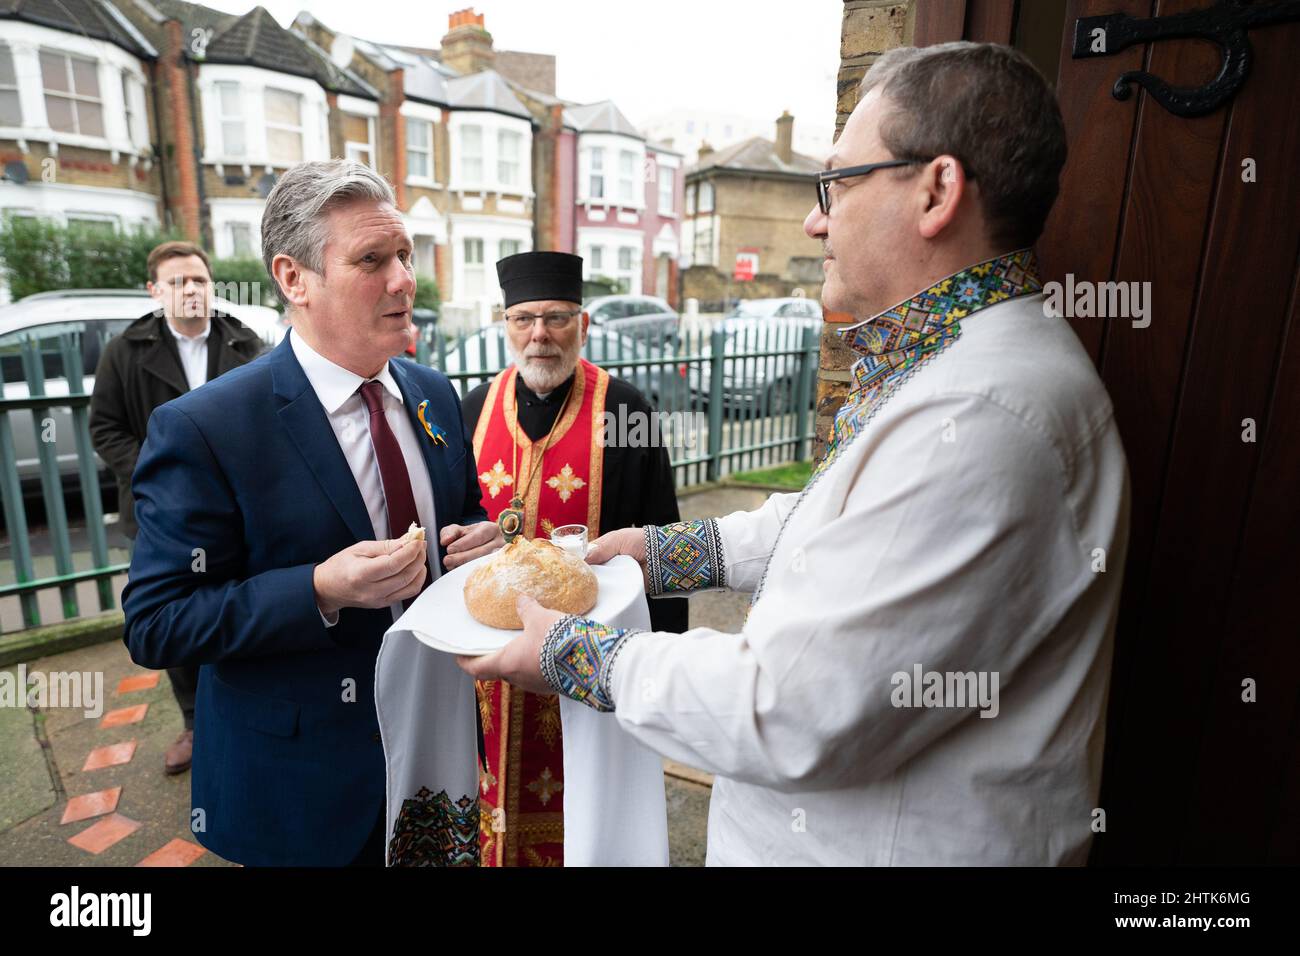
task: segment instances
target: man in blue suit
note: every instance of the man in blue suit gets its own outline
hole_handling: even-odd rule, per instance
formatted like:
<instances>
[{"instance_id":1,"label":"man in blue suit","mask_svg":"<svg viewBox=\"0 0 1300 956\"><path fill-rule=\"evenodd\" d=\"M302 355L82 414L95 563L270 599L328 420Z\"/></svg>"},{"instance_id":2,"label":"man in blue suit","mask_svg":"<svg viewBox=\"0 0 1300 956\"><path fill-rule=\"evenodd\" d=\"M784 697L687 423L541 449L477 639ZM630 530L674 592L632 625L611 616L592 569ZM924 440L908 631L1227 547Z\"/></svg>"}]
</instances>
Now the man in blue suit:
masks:
<instances>
[{"instance_id":1,"label":"man in blue suit","mask_svg":"<svg viewBox=\"0 0 1300 956\"><path fill-rule=\"evenodd\" d=\"M473 453L454 388L441 373L398 358L412 338L411 309L415 287L411 245L388 182L364 165L337 160L303 163L287 171L269 195L262 222L263 258L292 320L292 331L275 351L155 410L132 482L139 531L124 599L126 642L135 663L152 668L202 665L196 708L196 740L192 776L192 826L200 843L222 857L248 865L383 865L386 770L374 703L374 666L383 633L432 576L501 547L500 531L482 509ZM401 540L412 523L429 530L428 540Z\"/></svg>"}]
</instances>

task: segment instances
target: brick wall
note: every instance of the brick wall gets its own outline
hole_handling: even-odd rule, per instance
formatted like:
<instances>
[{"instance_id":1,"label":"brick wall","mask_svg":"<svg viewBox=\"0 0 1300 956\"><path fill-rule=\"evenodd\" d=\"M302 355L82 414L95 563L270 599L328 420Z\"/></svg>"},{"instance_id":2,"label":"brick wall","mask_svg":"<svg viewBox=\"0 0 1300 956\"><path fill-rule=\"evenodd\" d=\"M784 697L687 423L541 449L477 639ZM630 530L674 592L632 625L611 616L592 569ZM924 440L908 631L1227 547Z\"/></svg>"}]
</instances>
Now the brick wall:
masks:
<instances>
[{"instance_id":1,"label":"brick wall","mask_svg":"<svg viewBox=\"0 0 1300 956\"><path fill-rule=\"evenodd\" d=\"M844 0L841 28L841 57L837 86L836 121L836 139L857 102L857 86L868 67L886 50L911 43L917 0ZM828 326L822 335L818 388L816 435L813 451L815 460L821 460L836 412L847 393L850 370L856 355L844 346L833 332L834 324L851 321L854 317L841 313L826 312Z\"/></svg>"},{"instance_id":2,"label":"brick wall","mask_svg":"<svg viewBox=\"0 0 1300 956\"><path fill-rule=\"evenodd\" d=\"M161 161L176 176L168 191L168 220L190 241L201 242L201 217L195 133L196 126L189 97L191 79L183 53L185 40L179 21L169 21L166 25L166 42L157 65L158 91L165 91L159 108L162 117L164 152Z\"/></svg>"},{"instance_id":3,"label":"brick wall","mask_svg":"<svg viewBox=\"0 0 1300 956\"><path fill-rule=\"evenodd\" d=\"M685 271L683 279L683 297L699 299L702 312L720 311L725 298L788 297L796 287L813 299L821 296L821 245L803 233L803 223L816 198L806 179L773 179L730 173L715 173L707 178L714 185L714 208L719 221L718 268L695 266ZM751 282L731 282L736 253L741 249L758 249L760 274Z\"/></svg>"}]
</instances>

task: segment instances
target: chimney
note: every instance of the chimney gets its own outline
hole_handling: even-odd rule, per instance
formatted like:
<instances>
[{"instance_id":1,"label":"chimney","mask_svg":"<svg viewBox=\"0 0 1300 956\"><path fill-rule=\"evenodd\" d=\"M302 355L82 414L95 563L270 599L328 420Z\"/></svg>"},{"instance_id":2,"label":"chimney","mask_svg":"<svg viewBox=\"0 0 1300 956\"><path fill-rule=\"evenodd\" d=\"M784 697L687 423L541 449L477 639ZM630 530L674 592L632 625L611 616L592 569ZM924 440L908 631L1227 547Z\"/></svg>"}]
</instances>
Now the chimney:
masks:
<instances>
[{"instance_id":1,"label":"chimney","mask_svg":"<svg viewBox=\"0 0 1300 956\"><path fill-rule=\"evenodd\" d=\"M492 37L485 29L483 14L476 14L470 7L449 14L449 31L441 40L441 62L462 74L471 74L494 68L495 54Z\"/></svg>"},{"instance_id":2,"label":"chimney","mask_svg":"<svg viewBox=\"0 0 1300 956\"><path fill-rule=\"evenodd\" d=\"M705 141L702 141L698 149L697 156L697 162L701 163L705 161L714 151L713 147Z\"/></svg>"},{"instance_id":3,"label":"chimney","mask_svg":"<svg viewBox=\"0 0 1300 956\"><path fill-rule=\"evenodd\" d=\"M794 117L787 111L783 111L782 115L776 120L776 137L775 144L777 157L784 163L791 163L793 158L792 137Z\"/></svg>"}]
</instances>

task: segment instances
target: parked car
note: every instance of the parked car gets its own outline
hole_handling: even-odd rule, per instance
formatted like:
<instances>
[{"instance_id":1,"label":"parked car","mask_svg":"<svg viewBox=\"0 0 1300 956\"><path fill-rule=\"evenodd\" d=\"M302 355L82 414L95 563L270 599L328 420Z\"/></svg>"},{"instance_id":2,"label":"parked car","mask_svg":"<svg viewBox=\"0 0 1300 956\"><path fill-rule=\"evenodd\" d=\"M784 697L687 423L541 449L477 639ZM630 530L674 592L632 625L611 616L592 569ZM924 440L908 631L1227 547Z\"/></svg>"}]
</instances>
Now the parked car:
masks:
<instances>
[{"instance_id":1,"label":"parked car","mask_svg":"<svg viewBox=\"0 0 1300 956\"><path fill-rule=\"evenodd\" d=\"M806 330L821 330L820 307L817 317L776 316L770 313L736 314L735 309L718 325L724 336L724 373L722 386L724 414L784 414L794 410L801 360L797 352L801 348ZM691 364L688 374L692 391L706 408L711 398L711 338L704 338L701 350L702 361ZM809 389L809 405L815 401L815 386ZM788 300L754 300L764 302L783 302Z\"/></svg>"},{"instance_id":2,"label":"parked car","mask_svg":"<svg viewBox=\"0 0 1300 956\"><path fill-rule=\"evenodd\" d=\"M34 338L39 344L45 394L53 399L70 394L59 341L63 335L71 335L80 357L84 379L72 392L90 394L94 386L94 373L105 343L132 322L157 307L157 302L142 290L64 290L35 294L0 308L0 366L4 399L27 399L30 395L22 360L22 342ZM36 442L40 427L33 422L32 413L26 409L7 412L24 497L40 496L40 481ZM52 402L49 416L54 422L55 452L64 487L79 501L77 448L70 409ZM213 308L233 316L258 333L269 347L279 344L289 324L275 309L257 305L239 305L214 296ZM112 499L115 483L103 462L95 456L102 486Z\"/></svg>"},{"instance_id":3,"label":"parked car","mask_svg":"<svg viewBox=\"0 0 1300 956\"><path fill-rule=\"evenodd\" d=\"M815 300L804 297L784 297L747 300L740 301L724 317L724 322L741 319L757 319L780 318L814 320L819 321L823 318L821 304Z\"/></svg>"},{"instance_id":4,"label":"parked car","mask_svg":"<svg viewBox=\"0 0 1300 956\"><path fill-rule=\"evenodd\" d=\"M665 374L679 374L669 365L650 367L636 364L669 354L640 339L593 325L589 330L588 339L582 350L583 357L607 368L612 374L634 385L654 404L659 401L661 377ZM439 352L436 346L430 352L430 361L450 376L466 375L465 379L452 379L463 395L511 364L501 323L497 322L475 332L458 342L449 343L445 360L439 366Z\"/></svg>"},{"instance_id":5,"label":"parked car","mask_svg":"<svg viewBox=\"0 0 1300 956\"><path fill-rule=\"evenodd\" d=\"M613 295L593 298L584 305L584 310L588 312L592 327L608 328L650 343L656 347L674 347L678 340L680 315L661 298L644 295Z\"/></svg>"}]
</instances>

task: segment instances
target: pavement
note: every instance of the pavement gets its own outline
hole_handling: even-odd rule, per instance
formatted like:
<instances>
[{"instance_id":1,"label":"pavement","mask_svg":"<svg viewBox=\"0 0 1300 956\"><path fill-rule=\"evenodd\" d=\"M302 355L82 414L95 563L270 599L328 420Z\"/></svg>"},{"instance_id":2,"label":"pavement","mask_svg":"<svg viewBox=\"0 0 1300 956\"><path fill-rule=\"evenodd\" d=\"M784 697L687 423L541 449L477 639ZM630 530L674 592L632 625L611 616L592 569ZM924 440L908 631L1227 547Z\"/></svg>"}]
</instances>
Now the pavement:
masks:
<instances>
[{"instance_id":1,"label":"pavement","mask_svg":"<svg viewBox=\"0 0 1300 956\"><path fill-rule=\"evenodd\" d=\"M190 799L189 772L170 777L163 773L163 754L184 728L166 673L137 667L121 642L111 641L25 663L27 673L102 675L99 713L87 714L84 707L53 706L66 702L47 699L45 707L15 706L0 693L0 766L5 770L0 788L0 866L234 866L198 845L189 827ZM665 779L669 818L670 861L673 866L703 866L711 776L698 770L666 762ZM681 496L683 518L706 517L755 508L768 496L766 490L723 486ZM702 594L691 599L689 624L736 632L742 626L748 595ZM16 682L17 665L0 670L0 687ZM86 696L77 704L94 705Z\"/></svg>"}]
</instances>

